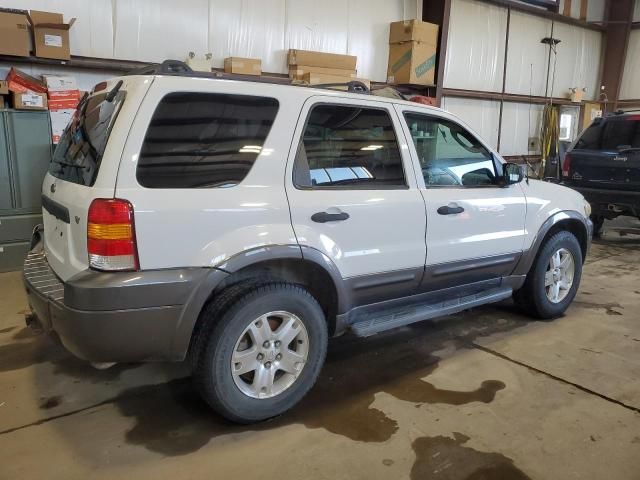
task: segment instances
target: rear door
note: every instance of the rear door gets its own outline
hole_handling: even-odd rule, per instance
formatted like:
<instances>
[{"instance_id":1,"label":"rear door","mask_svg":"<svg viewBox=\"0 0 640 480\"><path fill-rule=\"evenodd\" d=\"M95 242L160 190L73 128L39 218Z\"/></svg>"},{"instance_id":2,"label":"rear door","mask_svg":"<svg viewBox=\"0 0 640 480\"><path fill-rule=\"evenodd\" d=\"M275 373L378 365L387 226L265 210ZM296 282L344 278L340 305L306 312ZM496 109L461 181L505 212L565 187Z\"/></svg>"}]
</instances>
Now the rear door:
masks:
<instances>
[{"instance_id":1,"label":"rear door","mask_svg":"<svg viewBox=\"0 0 640 480\"><path fill-rule=\"evenodd\" d=\"M294 137L294 146L288 165L286 187L294 230L299 244L321 252L337 266L344 278L352 279L354 290L366 290L370 287L391 286L405 293L419 282L424 268L426 223L424 202L418 189L407 146L392 104L378 101L317 96L309 99L303 107Z\"/></svg>"},{"instance_id":2,"label":"rear door","mask_svg":"<svg viewBox=\"0 0 640 480\"><path fill-rule=\"evenodd\" d=\"M88 268L86 241L87 231L87 213L92 200L96 198L113 198L116 176L126 131L111 136L117 118L125 125L135 114L135 97L147 89L148 85L133 80L123 83L110 102L106 97L118 82L115 80L97 85L95 92L79 105L68 127L62 135L43 183L42 194L45 251L49 265L63 281Z\"/></svg>"},{"instance_id":3,"label":"rear door","mask_svg":"<svg viewBox=\"0 0 640 480\"><path fill-rule=\"evenodd\" d=\"M636 191L640 190L640 115L621 115L593 123L583 134L569 154L570 159L568 168L564 175L566 183L570 185L597 188Z\"/></svg>"}]
</instances>

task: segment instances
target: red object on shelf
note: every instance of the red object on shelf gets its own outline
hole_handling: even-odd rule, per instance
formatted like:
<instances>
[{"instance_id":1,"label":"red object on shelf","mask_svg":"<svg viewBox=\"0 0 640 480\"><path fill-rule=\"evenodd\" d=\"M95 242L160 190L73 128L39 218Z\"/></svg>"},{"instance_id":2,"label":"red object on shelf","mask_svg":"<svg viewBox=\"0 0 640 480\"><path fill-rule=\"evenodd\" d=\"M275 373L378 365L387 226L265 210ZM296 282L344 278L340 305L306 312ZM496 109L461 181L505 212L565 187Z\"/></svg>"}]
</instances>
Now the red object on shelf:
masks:
<instances>
[{"instance_id":1,"label":"red object on shelf","mask_svg":"<svg viewBox=\"0 0 640 480\"><path fill-rule=\"evenodd\" d=\"M424 96L420 95L416 95L412 97L411 96L410 101L430 106L436 106L436 98L432 97Z\"/></svg>"},{"instance_id":2,"label":"red object on shelf","mask_svg":"<svg viewBox=\"0 0 640 480\"><path fill-rule=\"evenodd\" d=\"M18 93L24 93L28 91L39 93L47 93L47 89L44 83L20 70L19 70L12 66L6 79L10 91Z\"/></svg>"}]
</instances>

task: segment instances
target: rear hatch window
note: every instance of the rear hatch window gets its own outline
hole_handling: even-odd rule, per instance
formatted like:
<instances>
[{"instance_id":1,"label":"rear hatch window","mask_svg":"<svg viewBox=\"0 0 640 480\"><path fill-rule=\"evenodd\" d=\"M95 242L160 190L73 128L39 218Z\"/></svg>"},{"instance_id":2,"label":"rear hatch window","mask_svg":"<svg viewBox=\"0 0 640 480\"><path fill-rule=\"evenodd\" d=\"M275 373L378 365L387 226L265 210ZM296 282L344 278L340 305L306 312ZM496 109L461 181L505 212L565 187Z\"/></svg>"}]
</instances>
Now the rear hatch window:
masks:
<instances>
[{"instance_id":1,"label":"rear hatch window","mask_svg":"<svg viewBox=\"0 0 640 480\"><path fill-rule=\"evenodd\" d=\"M611 117L604 121L597 122L588 127L575 145L575 149L618 151L628 151L634 149L640 149L640 115Z\"/></svg>"},{"instance_id":2,"label":"rear hatch window","mask_svg":"<svg viewBox=\"0 0 640 480\"><path fill-rule=\"evenodd\" d=\"M107 100L110 90L84 97L70 123L64 132L55 151L53 159L50 165L49 173L55 177L65 181L85 186L93 186L96 180L107 142L118 113L125 99L125 91L118 91L111 101Z\"/></svg>"}]
</instances>

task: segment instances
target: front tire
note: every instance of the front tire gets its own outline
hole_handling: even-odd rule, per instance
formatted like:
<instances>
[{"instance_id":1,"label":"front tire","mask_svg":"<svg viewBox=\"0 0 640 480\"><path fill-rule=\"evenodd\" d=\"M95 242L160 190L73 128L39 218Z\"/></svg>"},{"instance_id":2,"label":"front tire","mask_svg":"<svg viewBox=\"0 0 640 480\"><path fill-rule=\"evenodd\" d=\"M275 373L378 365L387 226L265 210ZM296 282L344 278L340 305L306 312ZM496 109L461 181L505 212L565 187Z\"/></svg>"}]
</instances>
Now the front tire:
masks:
<instances>
[{"instance_id":1,"label":"front tire","mask_svg":"<svg viewBox=\"0 0 640 480\"><path fill-rule=\"evenodd\" d=\"M563 314L575 297L581 278L583 258L580 245L576 237L568 231L561 231L549 238L543 245L530 271L522 288L514 294L514 298L517 304L527 313L537 318L546 320L557 318Z\"/></svg>"},{"instance_id":2,"label":"front tire","mask_svg":"<svg viewBox=\"0 0 640 480\"><path fill-rule=\"evenodd\" d=\"M327 324L321 307L308 291L297 285L282 283L268 283L251 289L234 300L232 305L218 318L206 318L209 327L200 333L207 336L200 342L201 349L194 372L196 385L203 397L214 410L229 420L240 423L252 423L282 414L299 402L315 383L325 359L328 339Z\"/></svg>"}]
</instances>

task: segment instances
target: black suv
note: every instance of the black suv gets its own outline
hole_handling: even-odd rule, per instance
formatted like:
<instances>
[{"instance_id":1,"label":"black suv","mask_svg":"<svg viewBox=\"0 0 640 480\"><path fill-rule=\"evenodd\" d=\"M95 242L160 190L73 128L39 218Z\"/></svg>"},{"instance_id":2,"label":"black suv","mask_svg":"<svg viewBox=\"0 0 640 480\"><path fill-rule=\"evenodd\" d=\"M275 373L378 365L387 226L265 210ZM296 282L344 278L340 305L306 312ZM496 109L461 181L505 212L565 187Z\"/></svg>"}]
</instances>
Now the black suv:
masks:
<instances>
[{"instance_id":1,"label":"black suv","mask_svg":"<svg viewBox=\"0 0 640 480\"><path fill-rule=\"evenodd\" d=\"M581 192L591 206L594 225L594 234L599 233L605 219L612 219L621 215L640 217L640 114L628 112L619 112L610 116L595 119L568 151L565 157L562 168L563 184Z\"/></svg>"}]
</instances>

